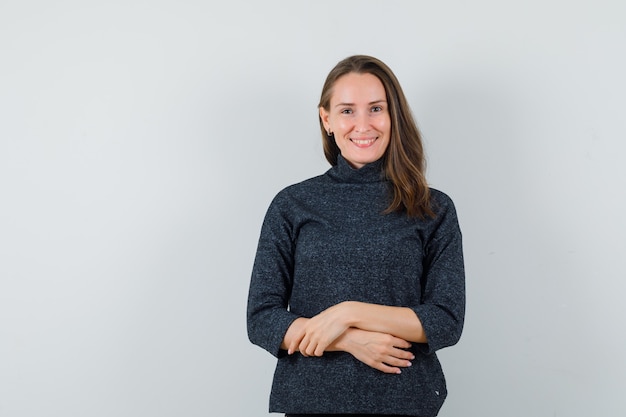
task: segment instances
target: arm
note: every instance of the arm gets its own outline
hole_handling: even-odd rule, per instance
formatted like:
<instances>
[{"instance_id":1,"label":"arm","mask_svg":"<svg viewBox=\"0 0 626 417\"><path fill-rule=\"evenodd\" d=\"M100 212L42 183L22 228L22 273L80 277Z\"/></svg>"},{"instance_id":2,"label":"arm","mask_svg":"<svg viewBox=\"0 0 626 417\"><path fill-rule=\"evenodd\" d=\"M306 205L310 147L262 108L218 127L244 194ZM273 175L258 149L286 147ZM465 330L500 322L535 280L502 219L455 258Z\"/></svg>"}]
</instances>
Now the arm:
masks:
<instances>
[{"instance_id":1,"label":"arm","mask_svg":"<svg viewBox=\"0 0 626 417\"><path fill-rule=\"evenodd\" d=\"M275 356L281 355L280 347L283 337L289 327L298 317L287 309L292 284L294 243L290 223L287 218L284 201L279 194L272 202L266 214L261 231L251 278L248 297L247 314L247 324L248 336L251 342L263 348Z\"/></svg>"},{"instance_id":2,"label":"arm","mask_svg":"<svg viewBox=\"0 0 626 417\"><path fill-rule=\"evenodd\" d=\"M445 347L454 345L460 338L464 324L465 306L465 280L464 263L462 247L462 237L454 205L448 196L440 192L434 192L433 196L437 209L437 216L428 232L423 263L422 290L421 303L416 306L410 306L420 320L427 336L427 344L420 345L420 349L424 354L429 354Z\"/></svg>"},{"instance_id":3,"label":"arm","mask_svg":"<svg viewBox=\"0 0 626 417\"><path fill-rule=\"evenodd\" d=\"M405 307L397 307L351 301L338 304L344 311L343 315L351 326L364 330L388 333L411 342L424 343L428 341L420 320L412 309Z\"/></svg>"},{"instance_id":4,"label":"arm","mask_svg":"<svg viewBox=\"0 0 626 417\"><path fill-rule=\"evenodd\" d=\"M352 301L345 301L329 308L307 321L302 321L288 332L289 342L285 345L291 353L297 349L304 354L312 356L321 356L328 346L332 343L349 328L356 328L367 331L389 334L406 341L422 343L426 343L426 337L420 321L411 308L379 305Z\"/></svg>"},{"instance_id":5,"label":"arm","mask_svg":"<svg viewBox=\"0 0 626 417\"><path fill-rule=\"evenodd\" d=\"M326 351L343 351L351 354L357 359L371 367L385 373L396 374L401 373L401 368L412 366L410 361L414 359L414 355L405 349L411 348L411 344L405 340L385 333L367 331L355 328L348 328L326 348ZM297 349L297 338L311 319L297 318L288 329L282 344L281 348L287 350L289 354L293 354ZM305 352L300 352L305 356L310 356Z\"/></svg>"}]
</instances>

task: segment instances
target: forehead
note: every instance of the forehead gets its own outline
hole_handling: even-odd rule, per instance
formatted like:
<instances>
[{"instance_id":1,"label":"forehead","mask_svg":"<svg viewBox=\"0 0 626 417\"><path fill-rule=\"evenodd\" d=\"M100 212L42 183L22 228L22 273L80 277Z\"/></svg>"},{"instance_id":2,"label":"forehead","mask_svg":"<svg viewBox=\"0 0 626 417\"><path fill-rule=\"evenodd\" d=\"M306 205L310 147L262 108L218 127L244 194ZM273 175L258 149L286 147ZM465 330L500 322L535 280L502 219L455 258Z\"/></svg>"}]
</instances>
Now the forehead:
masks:
<instances>
[{"instance_id":1,"label":"forehead","mask_svg":"<svg viewBox=\"0 0 626 417\"><path fill-rule=\"evenodd\" d=\"M379 78L372 74L368 73L356 73L352 72L338 78L333 87L331 98L331 102L354 103L364 102L369 103L375 101L386 100L385 88Z\"/></svg>"}]
</instances>

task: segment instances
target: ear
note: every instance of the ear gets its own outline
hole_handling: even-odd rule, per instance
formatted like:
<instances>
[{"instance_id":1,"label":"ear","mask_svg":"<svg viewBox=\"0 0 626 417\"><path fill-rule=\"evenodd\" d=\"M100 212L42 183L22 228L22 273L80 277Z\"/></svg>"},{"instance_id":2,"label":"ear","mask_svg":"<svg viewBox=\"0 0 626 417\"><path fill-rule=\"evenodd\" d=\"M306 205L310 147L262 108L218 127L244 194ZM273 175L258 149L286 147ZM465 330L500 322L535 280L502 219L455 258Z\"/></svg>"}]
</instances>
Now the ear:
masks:
<instances>
[{"instance_id":1,"label":"ear","mask_svg":"<svg viewBox=\"0 0 626 417\"><path fill-rule=\"evenodd\" d=\"M328 132L330 129L329 117L329 113L322 107L320 107L319 110L319 116L323 124L326 131Z\"/></svg>"}]
</instances>

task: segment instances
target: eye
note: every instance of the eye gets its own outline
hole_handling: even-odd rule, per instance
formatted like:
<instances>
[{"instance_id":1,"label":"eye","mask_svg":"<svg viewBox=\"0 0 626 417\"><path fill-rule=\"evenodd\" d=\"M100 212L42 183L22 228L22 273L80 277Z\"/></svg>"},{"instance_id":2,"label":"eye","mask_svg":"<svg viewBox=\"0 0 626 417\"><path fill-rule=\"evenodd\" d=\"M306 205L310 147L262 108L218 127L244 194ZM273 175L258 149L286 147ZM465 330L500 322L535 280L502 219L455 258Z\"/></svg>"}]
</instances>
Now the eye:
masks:
<instances>
[{"instance_id":1,"label":"eye","mask_svg":"<svg viewBox=\"0 0 626 417\"><path fill-rule=\"evenodd\" d=\"M381 112L383 110L382 106L373 106L371 110L373 112Z\"/></svg>"},{"instance_id":2,"label":"eye","mask_svg":"<svg viewBox=\"0 0 626 417\"><path fill-rule=\"evenodd\" d=\"M346 108L341 110L341 114L352 114L352 109Z\"/></svg>"}]
</instances>

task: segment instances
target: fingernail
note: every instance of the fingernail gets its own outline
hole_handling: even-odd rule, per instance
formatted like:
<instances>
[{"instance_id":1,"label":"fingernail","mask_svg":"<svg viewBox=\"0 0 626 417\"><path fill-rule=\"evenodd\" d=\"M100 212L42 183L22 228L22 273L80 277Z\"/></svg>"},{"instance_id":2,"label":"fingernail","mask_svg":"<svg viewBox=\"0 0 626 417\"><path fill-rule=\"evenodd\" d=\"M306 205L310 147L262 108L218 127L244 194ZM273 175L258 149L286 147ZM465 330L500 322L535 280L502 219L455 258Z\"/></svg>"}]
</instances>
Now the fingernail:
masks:
<instances>
[{"instance_id":1,"label":"fingernail","mask_svg":"<svg viewBox=\"0 0 626 417\"><path fill-rule=\"evenodd\" d=\"M412 366L412 363L410 362L409 361L407 366L409 367Z\"/></svg>"}]
</instances>

